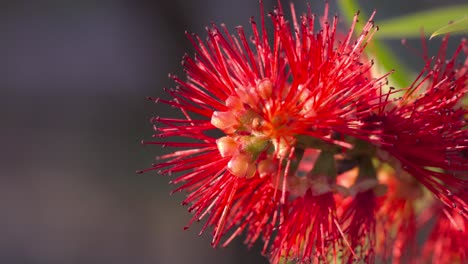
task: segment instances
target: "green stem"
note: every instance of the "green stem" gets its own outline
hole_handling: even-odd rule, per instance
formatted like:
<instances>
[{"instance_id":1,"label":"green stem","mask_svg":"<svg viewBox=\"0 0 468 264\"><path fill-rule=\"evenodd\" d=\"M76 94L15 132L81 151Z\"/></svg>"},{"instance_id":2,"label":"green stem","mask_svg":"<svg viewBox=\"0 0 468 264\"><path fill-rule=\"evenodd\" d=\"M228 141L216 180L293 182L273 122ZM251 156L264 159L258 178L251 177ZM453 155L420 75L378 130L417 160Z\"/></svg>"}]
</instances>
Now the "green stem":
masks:
<instances>
[{"instance_id":1,"label":"green stem","mask_svg":"<svg viewBox=\"0 0 468 264\"><path fill-rule=\"evenodd\" d=\"M313 178L316 176L326 176L332 180L333 180L334 183L335 178L336 180L337 172L334 155L332 152L326 151L322 151L317 158L317 159L311 172L310 172L308 177Z\"/></svg>"}]
</instances>

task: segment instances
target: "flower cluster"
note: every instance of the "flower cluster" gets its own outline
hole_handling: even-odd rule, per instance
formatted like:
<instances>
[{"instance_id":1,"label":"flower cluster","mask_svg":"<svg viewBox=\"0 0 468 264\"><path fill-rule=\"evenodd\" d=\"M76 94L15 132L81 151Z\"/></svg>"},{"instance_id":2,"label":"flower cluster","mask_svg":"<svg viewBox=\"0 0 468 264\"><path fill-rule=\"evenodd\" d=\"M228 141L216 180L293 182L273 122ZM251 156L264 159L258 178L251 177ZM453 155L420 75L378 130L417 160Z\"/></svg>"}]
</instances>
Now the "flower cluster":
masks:
<instances>
[{"instance_id":1,"label":"flower cluster","mask_svg":"<svg viewBox=\"0 0 468 264\"><path fill-rule=\"evenodd\" d=\"M159 163L146 170L179 175L172 183L180 185L175 191L185 191L188 195L184 202L193 214L191 222L205 219L203 230L213 228L213 246L225 245L242 234L249 247L260 241L264 244L263 252L273 264L294 261L302 263L355 262L373 263L377 259L404 263L420 256L428 260L435 259L443 263L467 262L466 249L468 245L468 149L467 108L461 105L461 99L468 90L468 61L457 60L468 51L464 40L452 57L446 57L447 37L443 41L439 54L432 58L425 57L426 66L410 87L395 89L386 87L386 78L390 73L377 77L372 69L373 62L363 52L378 29L372 22L373 14L358 35L354 37L358 14L346 34L338 30L338 17L330 19L326 8L323 17L317 20L309 8L307 14L297 17L292 5L292 24L286 20L281 5L267 16L275 26L272 38L267 34L263 7L261 3L260 27L251 19L253 36L249 42L242 27L237 27L237 36L232 36L224 25L210 27L206 42L192 34L186 34L197 52L194 57L185 56L183 62L187 78L171 76L178 86L167 91L173 100L149 99L180 109L183 118L153 117L156 140L143 142L181 149L158 157ZM422 246L416 239L418 234L432 230Z\"/></svg>"}]
</instances>

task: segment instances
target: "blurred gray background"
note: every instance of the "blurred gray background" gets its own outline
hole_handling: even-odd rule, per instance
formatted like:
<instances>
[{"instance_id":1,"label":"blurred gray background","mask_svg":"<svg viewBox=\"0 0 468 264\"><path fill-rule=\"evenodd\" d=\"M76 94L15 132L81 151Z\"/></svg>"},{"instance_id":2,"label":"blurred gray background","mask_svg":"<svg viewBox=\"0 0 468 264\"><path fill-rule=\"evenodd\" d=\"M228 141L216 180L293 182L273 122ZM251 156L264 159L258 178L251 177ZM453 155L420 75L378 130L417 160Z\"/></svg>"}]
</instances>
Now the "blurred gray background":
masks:
<instances>
[{"instance_id":1,"label":"blurred gray background","mask_svg":"<svg viewBox=\"0 0 468 264\"><path fill-rule=\"evenodd\" d=\"M0 263L117 263L268 263L259 254L259 249L247 250L239 238L227 248L213 250L210 245L210 231L200 237L196 235L202 225L194 225L189 231L182 231L191 216L180 204L185 194L168 195L173 186L168 185L169 178L151 173L137 175L134 171L150 166L159 151L157 147L139 145L140 139L150 139L152 129L148 121L151 116L173 111L145 100L146 96L162 96L162 88L174 86L167 76L168 72L182 76L181 57L186 51L191 55L193 50L183 34L186 29L205 37L204 27L211 22L225 23L232 29L238 25L249 26L249 16L259 17L259 8L256 0L142 1L31 0L27 1L0 1L0 147ZM378 11L377 20L431 7L467 1L408 0L378 1L362 1L368 13L376 7ZM404 56L412 53L395 41L391 41L392 47ZM311 0L314 12L322 14L323 0ZM266 10L271 10L275 1L265 0ZM305 1L295 1L298 10L304 10ZM334 0L329 0L335 11Z\"/></svg>"}]
</instances>

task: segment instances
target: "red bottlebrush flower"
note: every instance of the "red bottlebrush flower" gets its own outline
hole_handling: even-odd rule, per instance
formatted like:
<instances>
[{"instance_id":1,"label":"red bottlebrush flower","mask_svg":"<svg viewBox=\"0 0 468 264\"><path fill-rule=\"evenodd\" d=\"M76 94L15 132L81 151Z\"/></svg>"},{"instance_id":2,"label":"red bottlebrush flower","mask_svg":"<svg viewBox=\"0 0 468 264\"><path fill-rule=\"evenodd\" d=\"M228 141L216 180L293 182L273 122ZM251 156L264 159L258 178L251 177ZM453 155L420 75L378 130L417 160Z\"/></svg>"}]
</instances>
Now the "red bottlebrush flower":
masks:
<instances>
[{"instance_id":1,"label":"red bottlebrush flower","mask_svg":"<svg viewBox=\"0 0 468 264\"><path fill-rule=\"evenodd\" d=\"M273 231L281 220L281 228L274 241L289 240L284 243L275 242L273 246L273 259L279 259L285 245L299 258L307 258L318 252L324 257L330 241L338 239L338 220L330 221L329 217L335 214L333 178L316 181L301 179L296 174L306 149L319 149L332 143L348 147L346 142L333 138L331 126L354 120L362 102L374 100L380 84L378 79L369 79L371 62L366 62L361 55L364 47L374 31L372 23L368 21L363 32L355 42L351 41L354 25L341 42L336 40L337 17L331 24L325 22L318 34L314 30L314 17L310 11L298 21L293 10L295 34L293 33L280 8L270 15L275 27L274 42L269 44L262 11L260 34L255 23L252 19L253 39L253 48L249 45L241 27L237 27L238 37L231 36L223 25L221 29L215 26L208 30L208 40L204 43L198 36L186 34L197 52L195 59L185 56L184 63L188 81L172 76L179 87L167 91L174 99L169 101L160 99L156 100L180 109L185 117L181 119L156 117L152 120L158 123L155 137L169 139L144 142L150 144L186 148L157 158L162 162L147 170L157 170L161 173L181 173L173 183L182 185L175 191L187 191L189 195L184 202L194 214L192 221L208 218L203 229L209 226L214 228L213 246L218 245L222 236L232 232L230 240L244 231L247 235L246 244L251 245L259 238L266 242L266 249ZM318 214L311 230L295 230L297 238L307 238L307 243L293 240L285 232L288 224L305 221L301 226L309 226L308 218L300 215L305 208L312 208ZM226 135L219 138L210 137L207 132L216 128ZM189 139L178 141L174 137Z\"/></svg>"},{"instance_id":2,"label":"red bottlebrush flower","mask_svg":"<svg viewBox=\"0 0 468 264\"><path fill-rule=\"evenodd\" d=\"M380 206L376 213L376 255L385 262L398 263L411 263L417 255L416 234L417 236L416 209L416 204L424 202L422 186L407 174L399 175L383 171L379 173L379 182L386 185L388 189L386 194L379 198Z\"/></svg>"},{"instance_id":3,"label":"red bottlebrush flower","mask_svg":"<svg viewBox=\"0 0 468 264\"><path fill-rule=\"evenodd\" d=\"M356 259L362 260L366 263L373 263L375 259L375 234L377 201L374 189L369 189L358 193L345 208L344 214L340 217L344 220L345 231L348 236L347 237L351 246L354 250L354 255L349 252L343 256L345 263L354 263Z\"/></svg>"},{"instance_id":4,"label":"red bottlebrush flower","mask_svg":"<svg viewBox=\"0 0 468 264\"><path fill-rule=\"evenodd\" d=\"M377 221L376 217L377 209L381 206L378 197L386 192L386 187L378 182L376 175L376 171L370 158L364 157L360 157L358 167L358 174L350 190L351 197L349 197L343 201L340 218L348 241L354 252L345 252L343 255L343 261L347 263L355 263L356 260L364 261L366 263L374 263L375 259L376 231L376 225ZM350 175L344 175L344 177L351 178Z\"/></svg>"},{"instance_id":5,"label":"red bottlebrush flower","mask_svg":"<svg viewBox=\"0 0 468 264\"><path fill-rule=\"evenodd\" d=\"M456 212L451 212L438 206L435 210L430 210L430 214L435 215L435 225L429 237L423 246L422 256L425 261L435 263L466 263L468 260L468 255L467 251L468 247L468 220Z\"/></svg>"},{"instance_id":6,"label":"red bottlebrush flower","mask_svg":"<svg viewBox=\"0 0 468 264\"><path fill-rule=\"evenodd\" d=\"M211 26L206 42L195 35L187 34L197 53L192 57L185 55L183 62L187 78L171 77L179 87L167 91L173 100L151 99L181 110L183 118L153 117L156 140L144 143L183 149L158 157L159 163L145 171L155 170L162 174L178 174L172 183L180 185L176 190L188 193L184 203L194 215L190 223L206 219L202 231L213 228L213 246L226 245L239 235L246 234L245 243L250 247L260 239L264 244L263 252L274 264L293 259L301 262L374 261L376 252L397 262L407 258L405 248L413 242L417 231L415 203L423 185L464 218L467 213L467 163L468 133L465 127L467 110L459 107L459 99L467 90L467 65L455 65L455 59L465 45L445 65L445 45L436 60L428 60L427 74L422 73L401 99L393 101L382 90L385 76L375 79L370 72L372 64L362 53L375 31L372 21L367 22L361 34L354 41L353 34L358 15L346 35L337 33L338 18L328 19L328 6L320 23L321 30L315 31L315 17L310 11L298 18L292 5L292 25L285 19L281 6L269 15L274 27L273 42L268 42L262 4L260 28L252 19L252 43L248 42L242 27L237 27L237 36L232 36L225 26ZM337 162L348 160L360 170L356 179L346 181L338 178ZM379 179L373 163L377 158L395 168L397 176L392 181ZM386 196L382 184L390 186ZM398 187L391 187L396 180Z\"/></svg>"},{"instance_id":7,"label":"red bottlebrush flower","mask_svg":"<svg viewBox=\"0 0 468 264\"><path fill-rule=\"evenodd\" d=\"M334 200L333 193L329 192L319 195L314 195L309 188L303 197L298 197L288 205L290 211L285 220L279 227L278 234L273 244L273 250L271 258L273 263L287 263L287 261L296 261L300 263L332 262L337 260L338 251L344 247L342 240L342 232L339 225Z\"/></svg>"},{"instance_id":8,"label":"red bottlebrush flower","mask_svg":"<svg viewBox=\"0 0 468 264\"><path fill-rule=\"evenodd\" d=\"M468 54L468 49L464 39L450 59L445 58L448 38L445 38L437 57L430 59L425 57L427 63L425 68L409 88L405 89L402 97L393 100L389 99L390 90L386 98L374 106L375 113L363 119L359 125L346 128L341 132L370 142L376 146L379 158L392 164L397 170L406 172L413 176L446 205L468 218L468 205L466 199L462 199L468 188L468 158L462 154L468 149L468 130L466 130L468 109L461 107L461 100L468 91L468 60L461 64L457 64L457 59L462 51Z\"/></svg>"}]
</instances>

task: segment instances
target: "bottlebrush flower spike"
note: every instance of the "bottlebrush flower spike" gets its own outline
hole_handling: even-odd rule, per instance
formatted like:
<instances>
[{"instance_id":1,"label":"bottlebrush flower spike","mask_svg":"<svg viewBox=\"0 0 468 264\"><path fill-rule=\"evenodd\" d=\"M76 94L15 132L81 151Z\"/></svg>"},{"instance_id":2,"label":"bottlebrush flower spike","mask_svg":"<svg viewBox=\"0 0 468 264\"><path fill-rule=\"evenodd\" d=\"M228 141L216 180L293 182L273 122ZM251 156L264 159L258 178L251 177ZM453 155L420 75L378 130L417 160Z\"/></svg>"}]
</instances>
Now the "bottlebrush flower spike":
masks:
<instances>
[{"instance_id":1,"label":"bottlebrush flower spike","mask_svg":"<svg viewBox=\"0 0 468 264\"><path fill-rule=\"evenodd\" d=\"M342 238L342 231L338 225L335 205L332 191L319 195L313 195L312 190L309 188L303 197L298 197L288 205L290 213L279 227L278 234L274 242L271 257L272 263L289 263L286 261L295 261L299 263L334 262L338 261L338 250L346 247L345 243Z\"/></svg>"},{"instance_id":2,"label":"bottlebrush flower spike","mask_svg":"<svg viewBox=\"0 0 468 264\"><path fill-rule=\"evenodd\" d=\"M376 246L375 250L377 258L384 262L399 263L410 263L417 258L417 221L416 216L418 212L416 209L417 205L426 203L422 187L415 179L406 173L396 175L392 172L383 170L379 173L378 177L381 184L385 184L389 189L383 196L379 198L379 207L376 213Z\"/></svg>"},{"instance_id":3,"label":"bottlebrush flower spike","mask_svg":"<svg viewBox=\"0 0 468 264\"><path fill-rule=\"evenodd\" d=\"M439 203L434 210L429 210L430 213L436 216L435 225L426 243L424 244L422 252L423 259L428 262L439 263L466 263L468 260L468 255L467 251L468 245L468 220L456 212L449 212L449 210L442 208Z\"/></svg>"},{"instance_id":4,"label":"bottlebrush flower spike","mask_svg":"<svg viewBox=\"0 0 468 264\"><path fill-rule=\"evenodd\" d=\"M357 259L362 260L366 263L374 263L375 259L376 231L376 217L377 209L381 206L378 197L386 193L386 186L379 184L377 177L377 173L370 157L360 157L358 161L358 166L359 170L356 181L350 189L354 196L345 200L342 205L342 214L340 217L348 240L354 250L354 254L347 252L343 254L343 260L347 263L353 263Z\"/></svg>"},{"instance_id":5,"label":"bottlebrush flower spike","mask_svg":"<svg viewBox=\"0 0 468 264\"><path fill-rule=\"evenodd\" d=\"M414 236L401 236L409 218L413 229L413 200L379 198L385 191L374 169L373 161L377 156L394 167L398 176L410 174L435 194L450 207L460 209L460 215L466 217L466 181L462 178L468 168L467 158L463 153L467 151L466 109L458 108L458 97L466 92L466 66L457 67L453 58L446 66L440 53L435 62L428 60L427 77L422 74L399 101L393 103L383 91L386 75L375 79L370 72L373 63L362 53L377 29L370 18L357 38L353 38L357 14L348 33L337 33L338 19L329 20L327 4L318 32L314 30L316 20L309 7L307 14L297 17L291 4L292 26L285 18L281 5L268 15L274 27L272 42L268 40L262 1L260 27L251 19L253 36L250 44L242 27L237 27L237 36L232 36L224 25L207 28L208 39L204 41L196 35L186 34L196 50L194 57L184 56L183 63L187 78L172 77L178 87L166 91L173 99L150 99L180 110L184 118L154 117L155 140L143 143L182 149L157 157L159 163L146 170L166 174L179 175L171 182L180 186L174 191L184 191L188 195L183 202L194 215L187 227L195 221L206 220L201 232L213 228L212 246L226 246L239 235L246 234L245 243L250 247L260 239L264 244L263 252L275 264L290 260L302 262L337 262L341 260L374 262L374 244L387 245L386 237L381 239L376 234L386 229L379 229L380 201L387 210L386 227L398 229L390 244L397 250ZM359 177L345 186L339 181L337 162L344 159L354 162L365 161L367 165L359 164ZM399 220L396 227L389 223ZM394 259L400 257L394 252Z\"/></svg>"},{"instance_id":6,"label":"bottlebrush flower spike","mask_svg":"<svg viewBox=\"0 0 468 264\"><path fill-rule=\"evenodd\" d=\"M466 40L462 41L453 56L447 59L446 53L448 37L445 37L437 57L429 58L425 54L426 64L424 69L409 88L405 89L402 97L393 99L389 96L378 104L374 114L363 119L359 129L352 128L342 132L370 142L376 146L379 158L390 163L400 171L405 171L414 177L447 206L468 218L468 205L466 200L468 187L468 158L463 154L468 148L468 130L466 130L468 109L461 106L461 100L468 91L468 59L456 64L463 50L466 56L468 52Z\"/></svg>"}]
</instances>

